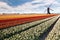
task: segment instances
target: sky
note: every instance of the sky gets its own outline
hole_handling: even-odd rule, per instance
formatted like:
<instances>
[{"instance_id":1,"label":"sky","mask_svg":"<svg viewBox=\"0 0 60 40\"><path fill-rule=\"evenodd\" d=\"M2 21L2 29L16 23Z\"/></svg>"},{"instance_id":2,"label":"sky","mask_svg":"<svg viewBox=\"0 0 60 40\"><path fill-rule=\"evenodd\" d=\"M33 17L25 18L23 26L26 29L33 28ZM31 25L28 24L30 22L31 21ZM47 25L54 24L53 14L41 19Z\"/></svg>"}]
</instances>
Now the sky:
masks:
<instances>
[{"instance_id":1,"label":"sky","mask_svg":"<svg viewBox=\"0 0 60 40\"><path fill-rule=\"evenodd\" d=\"M50 7L50 9L53 9L49 11L52 13L60 13L60 0L0 0L0 13L46 13L47 11L46 12L47 7L51 6ZM52 10L53 10L53 11L52 12Z\"/></svg>"}]
</instances>

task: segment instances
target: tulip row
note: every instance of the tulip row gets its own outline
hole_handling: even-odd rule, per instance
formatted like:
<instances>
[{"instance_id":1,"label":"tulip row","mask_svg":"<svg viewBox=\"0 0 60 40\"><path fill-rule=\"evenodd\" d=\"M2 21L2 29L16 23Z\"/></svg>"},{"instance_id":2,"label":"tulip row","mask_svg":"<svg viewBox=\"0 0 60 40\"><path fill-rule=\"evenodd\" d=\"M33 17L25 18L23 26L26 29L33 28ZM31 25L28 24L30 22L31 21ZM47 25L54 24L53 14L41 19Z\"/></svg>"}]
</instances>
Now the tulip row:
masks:
<instances>
[{"instance_id":1,"label":"tulip row","mask_svg":"<svg viewBox=\"0 0 60 40\"><path fill-rule=\"evenodd\" d=\"M50 20L40 24L34 27L27 30L20 33L15 34L8 38L8 37L3 40L39 40L38 37L49 27L53 24L58 17L56 17ZM34 22L33 24L35 24ZM40 21L41 21L41 20L40 19ZM32 26L32 23L31 24ZM26 26L27 28L27 25ZM28 26L29 26L29 25L28 24ZM21 25L21 27L22 27L22 26ZM24 28L24 27L23 26L23 28ZM9 32L8 31L8 33L9 33Z\"/></svg>"},{"instance_id":2,"label":"tulip row","mask_svg":"<svg viewBox=\"0 0 60 40\"><path fill-rule=\"evenodd\" d=\"M59 19L52 30L49 34L45 40L60 40L60 19Z\"/></svg>"}]
</instances>

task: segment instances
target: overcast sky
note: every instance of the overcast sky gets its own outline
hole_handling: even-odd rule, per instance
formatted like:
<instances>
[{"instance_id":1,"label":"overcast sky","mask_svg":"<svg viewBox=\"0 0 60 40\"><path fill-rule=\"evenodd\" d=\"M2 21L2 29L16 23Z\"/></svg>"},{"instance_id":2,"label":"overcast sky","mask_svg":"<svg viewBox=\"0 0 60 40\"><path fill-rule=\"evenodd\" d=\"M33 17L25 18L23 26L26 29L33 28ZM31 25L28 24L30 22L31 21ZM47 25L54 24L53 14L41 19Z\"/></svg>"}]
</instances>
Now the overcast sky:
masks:
<instances>
[{"instance_id":1,"label":"overcast sky","mask_svg":"<svg viewBox=\"0 0 60 40\"><path fill-rule=\"evenodd\" d=\"M51 11L51 13L60 13L60 0L0 0L0 13L7 13L5 12L9 13L7 12L11 13L15 13L13 12L20 13L46 13L46 8L50 6L48 5L52 5L49 7L55 11Z\"/></svg>"}]
</instances>

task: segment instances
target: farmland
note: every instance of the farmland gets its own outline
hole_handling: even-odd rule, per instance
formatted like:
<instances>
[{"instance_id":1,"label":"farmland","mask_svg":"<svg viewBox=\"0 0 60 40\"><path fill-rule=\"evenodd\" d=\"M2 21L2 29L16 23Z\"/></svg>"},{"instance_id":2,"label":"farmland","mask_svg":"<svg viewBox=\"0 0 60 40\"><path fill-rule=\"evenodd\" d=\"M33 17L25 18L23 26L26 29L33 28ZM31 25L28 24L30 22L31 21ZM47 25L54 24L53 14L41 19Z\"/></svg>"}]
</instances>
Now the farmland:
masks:
<instances>
[{"instance_id":1,"label":"farmland","mask_svg":"<svg viewBox=\"0 0 60 40\"><path fill-rule=\"evenodd\" d=\"M60 40L60 18L52 30L47 37L46 40Z\"/></svg>"},{"instance_id":2,"label":"farmland","mask_svg":"<svg viewBox=\"0 0 60 40\"><path fill-rule=\"evenodd\" d=\"M58 31L59 31L59 27L60 25L59 24L60 24L59 20L60 21L60 16L58 14L29 14L29 15L26 14L26 15L23 15L21 14L21 15L0 15L1 17L0 17L0 40L55 40L58 39L59 40L60 35ZM57 26L59 26L57 27ZM56 28L57 28L57 29ZM56 29L56 30L55 29ZM57 38L56 37L57 37ZM55 39L56 38L56 39Z\"/></svg>"},{"instance_id":3,"label":"farmland","mask_svg":"<svg viewBox=\"0 0 60 40\"><path fill-rule=\"evenodd\" d=\"M34 21L46 18L54 16L56 14L50 14L52 15L47 14L43 15L42 14L40 15L1 15L0 20L0 28L6 28L7 27L16 25L25 23ZM17 22L17 20L18 20L18 21Z\"/></svg>"}]
</instances>

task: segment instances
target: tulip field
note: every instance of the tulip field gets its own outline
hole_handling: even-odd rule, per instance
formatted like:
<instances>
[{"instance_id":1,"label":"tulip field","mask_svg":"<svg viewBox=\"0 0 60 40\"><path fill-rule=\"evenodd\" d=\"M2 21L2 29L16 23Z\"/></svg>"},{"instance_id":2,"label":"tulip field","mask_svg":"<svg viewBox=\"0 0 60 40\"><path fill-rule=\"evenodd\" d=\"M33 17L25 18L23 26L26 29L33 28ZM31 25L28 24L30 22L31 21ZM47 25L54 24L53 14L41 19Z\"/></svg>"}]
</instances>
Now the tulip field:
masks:
<instances>
[{"instance_id":1,"label":"tulip field","mask_svg":"<svg viewBox=\"0 0 60 40\"><path fill-rule=\"evenodd\" d=\"M0 40L60 40L60 24L59 26L60 22L60 15L58 14L23 14L25 15L21 14L19 15L15 14L17 15L0 15Z\"/></svg>"},{"instance_id":2,"label":"tulip field","mask_svg":"<svg viewBox=\"0 0 60 40\"><path fill-rule=\"evenodd\" d=\"M60 40L60 19L59 19L54 27L47 37L46 40Z\"/></svg>"}]
</instances>

